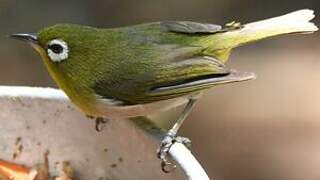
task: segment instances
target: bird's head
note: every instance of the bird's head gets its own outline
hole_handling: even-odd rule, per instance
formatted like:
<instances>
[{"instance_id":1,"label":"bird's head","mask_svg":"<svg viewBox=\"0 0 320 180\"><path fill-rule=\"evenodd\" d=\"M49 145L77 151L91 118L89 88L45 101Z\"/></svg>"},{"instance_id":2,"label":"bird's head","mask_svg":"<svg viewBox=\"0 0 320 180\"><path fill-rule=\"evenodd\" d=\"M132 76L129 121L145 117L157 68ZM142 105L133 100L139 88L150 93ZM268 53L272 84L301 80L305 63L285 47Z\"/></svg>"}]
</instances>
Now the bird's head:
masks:
<instances>
[{"instance_id":1,"label":"bird's head","mask_svg":"<svg viewBox=\"0 0 320 180\"><path fill-rule=\"evenodd\" d=\"M65 24L56 25L42 29L38 33L34 34L33 33L27 34L23 33L19 34L12 34L11 37L15 39L21 40L31 45L35 50L39 52L41 56L45 63L60 69L65 69L64 66L69 66L72 64L78 64L85 63L79 61L86 61L90 60L90 56L95 56L97 43L96 41L99 39L99 33L97 33L99 30L95 28L85 26Z\"/></svg>"}]
</instances>

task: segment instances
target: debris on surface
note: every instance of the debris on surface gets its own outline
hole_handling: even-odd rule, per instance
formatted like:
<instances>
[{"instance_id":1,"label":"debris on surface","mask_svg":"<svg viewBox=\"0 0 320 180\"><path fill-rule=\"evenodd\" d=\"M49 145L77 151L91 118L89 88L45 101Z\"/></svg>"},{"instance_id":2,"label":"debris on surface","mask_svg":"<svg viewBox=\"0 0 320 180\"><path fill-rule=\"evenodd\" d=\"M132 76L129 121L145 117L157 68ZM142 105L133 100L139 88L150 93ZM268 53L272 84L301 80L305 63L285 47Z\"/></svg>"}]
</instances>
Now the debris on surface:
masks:
<instances>
[{"instance_id":1,"label":"debris on surface","mask_svg":"<svg viewBox=\"0 0 320 180\"><path fill-rule=\"evenodd\" d=\"M69 162L63 162L63 166L62 175L54 179L57 180L73 180L74 178L73 174L74 176L73 170Z\"/></svg>"},{"instance_id":2,"label":"debris on surface","mask_svg":"<svg viewBox=\"0 0 320 180\"><path fill-rule=\"evenodd\" d=\"M21 137L17 137L16 139L15 146L15 150L12 157L14 158L12 159L15 159L21 154L23 150L22 139Z\"/></svg>"},{"instance_id":3,"label":"debris on surface","mask_svg":"<svg viewBox=\"0 0 320 180\"><path fill-rule=\"evenodd\" d=\"M72 180L74 179L74 175L73 170L69 162L63 162L63 164L62 171L58 177L54 177L54 178L50 176L49 167L49 158L48 160L49 151L47 151L44 155L44 163L36 165L35 166L30 168L23 165L17 164L2 160L0 160L0 180L54 180Z\"/></svg>"},{"instance_id":4,"label":"debris on surface","mask_svg":"<svg viewBox=\"0 0 320 180\"><path fill-rule=\"evenodd\" d=\"M34 180L36 175L35 173L31 171L31 169L22 165L20 165L4 161L5 160L0 160L0 179L7 180Z\"/></svg>"},{"instance_id":5,"label":"debris on surface","mask_svg":"<svg viewBox=\"0 0 320 180\"><path fill-rule=\"evenodd\" d=\"M43 156L44 162L43 164L39 164L34 167L33 166L33 171L35 171L37 175L35 176L34 180L48 180L50 179L49 170L49 161L48 157L49 155L49 151L46 151Z\"/></svg>"}]
</instances>

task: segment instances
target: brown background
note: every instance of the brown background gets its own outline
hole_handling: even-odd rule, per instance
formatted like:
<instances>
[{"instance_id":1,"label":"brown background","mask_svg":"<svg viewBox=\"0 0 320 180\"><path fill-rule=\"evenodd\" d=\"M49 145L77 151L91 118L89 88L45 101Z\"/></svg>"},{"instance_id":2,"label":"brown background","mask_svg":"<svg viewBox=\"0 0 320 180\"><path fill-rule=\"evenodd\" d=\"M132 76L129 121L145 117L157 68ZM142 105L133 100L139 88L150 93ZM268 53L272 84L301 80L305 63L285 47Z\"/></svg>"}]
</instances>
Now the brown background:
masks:
<instances>
[{"instance_id":1,"label":"brown background","mask_svg":"<svg viewBox=\"0 0 320 180\"><path fill-rule=\"evenodd\" d=\"M218 180L294 180L309 179L316 180L320 179L320 61L319 57L320 53L319 33L309 35L289 36L267 40L237 49L232 55L228 66L239 70L255 72L258 76L257 80L237 84L220 86L210 90L198 104L181 130L181 134L190 137L193 141L193 150L207 170L210 176ZM248 22L278 15L302 8L311 8L320 13L320 0L281 0L256 1L252 0L165 0L158 1L146 0L86 0L53 1L35 0L0 0L0 85L55 86L48 75L37 54L25 44L10 40L6 35L17 32L34 32L45 26L57 23L76 23L102 27L113 27L160 20L190 20L222 24L234 20ZM319 15L315 21L319 24Z\"/></svg>"}]
</instances>

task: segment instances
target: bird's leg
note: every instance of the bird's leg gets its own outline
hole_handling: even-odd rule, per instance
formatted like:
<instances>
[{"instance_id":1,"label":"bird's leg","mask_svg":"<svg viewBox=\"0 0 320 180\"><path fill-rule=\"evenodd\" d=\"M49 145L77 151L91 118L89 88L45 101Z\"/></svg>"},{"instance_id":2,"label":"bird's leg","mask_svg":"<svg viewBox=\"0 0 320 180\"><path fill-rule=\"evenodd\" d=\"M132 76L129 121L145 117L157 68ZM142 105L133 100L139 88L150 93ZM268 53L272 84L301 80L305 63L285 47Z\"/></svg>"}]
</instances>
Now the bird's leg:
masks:
<instances>
[{"instance_id":1,"label":"bird's leg","mask_svg":"<svg viewBox=\"0 0 320 180\"><path fill-rule=\"evenodd\" d=\"M191 145L191 141L187 138L183 137L178 137L176 136L178 131L181 126L194 105L197 99L195 98L190 98L188 102L178 119L174 125L167 133L163 139L160 146L158 150L158 157L161 159L162 163L161 161L162 170L167 173L171 171L171 170L175 168L174 164L170 170L167 169L167 167L172 165L167 159L166 157L170 148L174 142L178 142L182 143L188 147L192 146Z\"/></svg>"}]
</instances>

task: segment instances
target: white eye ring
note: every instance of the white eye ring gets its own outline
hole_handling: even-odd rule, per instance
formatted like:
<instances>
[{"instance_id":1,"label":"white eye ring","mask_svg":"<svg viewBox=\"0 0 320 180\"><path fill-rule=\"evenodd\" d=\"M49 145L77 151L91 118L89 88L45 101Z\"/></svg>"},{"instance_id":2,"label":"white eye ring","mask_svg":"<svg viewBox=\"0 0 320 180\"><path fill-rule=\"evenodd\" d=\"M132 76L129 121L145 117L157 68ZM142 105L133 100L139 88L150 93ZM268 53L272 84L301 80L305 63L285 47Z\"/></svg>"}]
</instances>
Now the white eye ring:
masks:
<instances>
[{"instance_id":1,"label":"white eye ring","mask_svg":"<svg viewBox=\"0 0 320 180\"><path fill-rule=\"evenodd\" d=\"M60 62L68 58L69 49L67 43L64 41L60 39L55 39L51 41L48 44L47 52L50 59L54 62Z\"/></svg>"}]
</instances>

